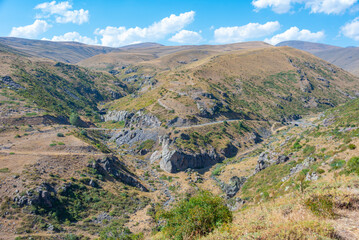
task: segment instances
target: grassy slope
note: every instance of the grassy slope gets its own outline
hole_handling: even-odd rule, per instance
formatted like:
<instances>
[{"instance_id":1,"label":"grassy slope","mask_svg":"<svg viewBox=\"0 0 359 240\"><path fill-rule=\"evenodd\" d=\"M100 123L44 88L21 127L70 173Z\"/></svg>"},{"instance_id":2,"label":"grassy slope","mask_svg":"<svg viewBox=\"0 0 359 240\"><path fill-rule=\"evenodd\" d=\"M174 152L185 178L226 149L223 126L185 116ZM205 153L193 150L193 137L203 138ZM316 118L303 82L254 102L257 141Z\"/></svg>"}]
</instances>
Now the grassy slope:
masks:
<instances>
[{"instance_id":1,"label":"grassy slope","mask_svg":"<svg viewBox=\"0 0 359 240\"><path fill-rule=\"evenodd\" d=\"M358 100L353 100L342 106L329 110L318 118L308 119L306 121L314 123L314 126L304 125L280 130L264 148L279 154L292 154L288 162L272 166L249 178L240 191L237 196L247 201L244 208L234 214L235 218L233 224L224 227L203 239L313 239L310 237L315 235L314 239L353 239L358 237L355 226L359 211L358 201L359 167L358 161L354 160L359 156L359 147L358 130ZM221 173L225 176L227 171L236 172L248 164L252 164L253 170L255 162L251 163L244 159L237 166L229 164ZM316 160L296 174L290 175L290 169L310 158ZM305 180L305 176L316 172L320 179L311 181ZM289 175L287 180L282 179Z\"/></svg>"},{"instance_id":2,"label":"grassy slope","mask_svg":"<svg viewBox=\"0 0 359 240\"><path fill-rule=\"evenodd\" d=\"M35 57L40 57L68 63L75 63L98 54L102 54L107 53L113 51L119 51L115 48L88 45L80 43L74 42L56 42L40 40L33 40L20 38L6 37L1 37L0 42L21 52Z\"/></svg>"},{"instance_id":3,"label":"grassy slope","mask_svg":"<svg viewBox=\"0 0 359 240\"><path fill-rule=\"evenodd\" d=\"M218 54L177 66L172 66L176 59L180 59L189 53L177 53L140 64L137 73L124 74L125 68L120 74L123 78L148 71L153 73L159 83L146 92L140 93L136 97L128 96L109 105L109 109L124 109L128 110L144 108L154 113L160 117L170 119L176 116L180 116L184 118L189 115L200 114L197 105L198 101L208 109L213 110L212 118L222 115L229 117L248 116L252 118L280 120L284 117L294 114L303 115L328 109L328 104L337 105L349 99L342 92L354 95L353 89L358 85L357 78L340 69L304 52L285 47L279 48L272 47L258 50L242 50ZM169 66L171 70L156 71L159 61L162 65ZM328 86L317 78L325 78L330 82ZM301 74L305 74L310 83L306 79L301 83ZM210 93L215 97L201 96L201 93ZM311 88L310 92L301 90L305 88ZM194 100L197 96L201 100ZM167 113L171 110L172 114Z\"/></svg>"},{"instance_id":4,"label":"grassy slope","mask_svg":"<svg viewBox=\"0 0 359 240\"><path fill-rule=\"evenodd\" d=\"M5 51L0 51L1 65L0 76L10 76L16 82L26 89L10 90L6 90L7 86L2 91L12 92L19 98L26 99L30 106L36 106L48 111L53 114L67 116L73 111L78 111L83 114L91 116L95 116L97 111L97 104L102 101L106 101L113 100L112 92L116 92L122 95L126 95L125 86L116 78L108 74L94 72L89 70L72 65L45 60L25 57ZM121 87L114 83L118 83Z\"/></svg>"}]
</instances>

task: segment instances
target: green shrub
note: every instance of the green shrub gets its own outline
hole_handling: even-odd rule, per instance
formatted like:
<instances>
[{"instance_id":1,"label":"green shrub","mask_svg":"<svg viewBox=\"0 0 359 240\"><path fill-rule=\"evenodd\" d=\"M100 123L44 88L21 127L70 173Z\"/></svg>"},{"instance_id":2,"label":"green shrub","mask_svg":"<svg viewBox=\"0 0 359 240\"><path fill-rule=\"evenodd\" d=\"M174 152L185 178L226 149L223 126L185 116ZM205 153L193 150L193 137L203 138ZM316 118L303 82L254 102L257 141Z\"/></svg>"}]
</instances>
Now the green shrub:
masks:
<instances>
[{"instance_id":1,"label":"green shrub","mask_svg":"<svg viewBox=\"0 0 359 240\"><path fill-rule=\"evenodd\" d=\"M57 133L57 137L65 137L63 133Z\"/></svg>"},{"instance_id":2,"label":"green shrub","mask_svg":"<svg viewBox=\"0 0 359 240\"><path fill-rule=\"evenodd\" d=\"M334 217L334 202L331 196L325 195L314 195L310 197L305 201L305 205L316 215L324 217Z\"/></svg>"},{"instance_id":3,"label":"green shrub","mask_svg":"<svg viewBox=\"0 0 359 240\"><path fill-rule=\"evenodd\" d=\"M74 126L79 126L80 124L80 119L78 114L76 113L71 113L69 120L70 124Z\"/></svg>"},{"instance_id":4,"label":"green shrub","mask_svg":"<svg viewBox=\"0 0 359 240\"><path fill-rule=\"evenodd\" d=\"M356 145L352 144L349 144L348 147L351 151L352 150L356 149Z\"/></svg>"},{"instance_id":5,"label":"green shrub","mask_svg":"<svg viewBox=\"0 0 359 240\"><path fill-rule=\"evenodd\" d=\"M347 169L346 169L348 173L357 173L355 174L359 175L359 157L352 157L347 163Z\"/></svg>"},{"instance_id":6,"label":"green shrub","mask_svg":"<svg viewBox=\"0 0 359 240\"><path fill-rule=\"evenodd\" d=\"M314 153L316 148L314 147L316 146L312 146L308 145L303 149L303 154L308 155L313 154Z\"/></svg>"},{"instance_id":7,"label":"green shrub","mask_svg":"<svg viewBox=\"0 0 359 240\"><path fill-rule=\"evenodd\" d=\"M147 140L143 142L138 146L138 150L142 150L144 149L148 150L152 149L155 143L155 141L151 139Z\"/></svg>"},{"instance_id":8,"label":"green shrub","mask_svg":"<svg viewBox=\"0 0 359 240\"><path fill-rule=\"evenodd\" d=\"M332 169L336 170L342 168L344 165L345 167L346 161L344 160L334 160L330 165Z\"/></svg>"},{"instance_id":9,"label":"green shrub","mask_svg":"<svg viewBox=\"0 0 359 240\"><path fill-rule=\"evenodd\" d=\"M1 168L0 171L0 173L7 173L11 171L7 168Z\"/></svg>"},{"instance_id":10,"label":"green shrub","mask_svg":"<svg viewBox=\"0 0 359 240\"><path fill-rule=\"evenodd\" d=\"M302 147L301 143L300 145L300 140L298 140L293 144L292 149L297 150L301 149Z\"/></svg>"},{"instance_id":11,"label":"green shrub","mask_svg":"<svg viewBox=\"0 0 359 240\"><path fill-rule=\"evenodd\" d=\"M205 235L221 225L232 221L232 213L225 204L223 199L218 196L215 196L209 192L203 191L188 200L183 200L177 204L174 208L161 214L160 218L166 220L166 224L162 230L164 234L167 238L180 239L189 239L198 236Z\"/></svg>"}]
</instances>

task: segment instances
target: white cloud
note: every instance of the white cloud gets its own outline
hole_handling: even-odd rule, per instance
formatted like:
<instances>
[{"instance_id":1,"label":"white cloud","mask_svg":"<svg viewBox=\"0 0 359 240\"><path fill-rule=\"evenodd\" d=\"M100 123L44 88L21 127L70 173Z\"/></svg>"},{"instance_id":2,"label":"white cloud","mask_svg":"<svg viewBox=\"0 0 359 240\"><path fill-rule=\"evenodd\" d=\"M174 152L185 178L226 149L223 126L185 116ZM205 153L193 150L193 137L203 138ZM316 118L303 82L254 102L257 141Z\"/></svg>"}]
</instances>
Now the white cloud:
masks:
<instances>
[{"instance_id":1,"label":"white cloud","mask_svg":"<svg viewBox=\"0 0 359 240\"><path fill-rule=\"evenodd\" d=\"M183 29L184 27L193 22L195 13L194 11L189 11L191 12L182 13L177 16L173 14L168 17L162 19L161 21L153 23L151 26L144 28L137 27L133 28L119 27L115 27L109 26L104 29L96 29L95 34L100 35L102 45L107 46L117 47L130 44L149 41L156 41L161 39L165 37L169 34L175 33Z\"/></svg>"},{"instance_id":2,"label":"white cloud","mask_svg":"<svg viewBox=\"0 0 359 240\"><path fill-rule=\"evenodd\" d=\"M291 8L293 6L291 6L293 2L297 2L294 0L253 0L252 3L253 7L254 5L256 9L257 10L269 7L272 8L273 11L277 13L284 13L288 12Z\"/></svg>"},{"instance_id":3,"label":"white cloud","mask_svg":"<svg viewBox=\"0 0 359 240\"><path fill-rule=\"evenodd\" d=\"M349 8L357 2L357 0L312 0L307 2L306 2L305 6L307 7L305 8L310 8L312 13L318 13L333 14L337 14L342 13L347 9Z\"/></svg>"},{"instance_id":4,"label":"white cloud","mask_svg":"<svg viewBox=\"0 0 359 240\"><path fill-rule=\"evenodd\" d=\"M91 39L91 38L85 36L81 36L78 32L68 32L63 35L59 36L55 36L50 40L52 41L71 41L80 42L86 44L94 45L98 44L98 42L96 38L95 39ZM42 39L44 40L48 40L50 39Z\"/></svg>"},{"instance_id":5,"label":"white cloud","mask_svg":"<svg viewBox=\"0 0 359 240\"><path fill-rule=\"evenodd\" d=\"M78 10L69 10L73 8L72 7L72 6L68 1L56 3L56 1L51 1L53 2L46 2L39 4L34 8L42 11L42 14L38 15L37 18L47 18L51 16L52 15L56 15L56 22L61 23L66 23L73 22L71 23L81 24L89 21L89 11L87 10L82 9Z\"/></svg>"},{"instance_id":6,"label":"white cloud","mask_svg":"<svg viewBox=\"0 0 359 240\"><path fill-rule=\"evenodd\" d=\"M199 43L204 40L203 39L202 36L198 33L193 31L183 30L181 30L181 31L177 33L168 40L174 42L175 42L183 44L195 44Z\"/></svg>"},{"instance_id":7,"label":"white cloud","mask_svg":"<svg viewBox=\"0 0 359 240\"><path fill-rule=\"evenodd\" d=\"M53 27L44 20L35 20L33 24L25 26L17 27L13 27L9 36L12 37L16 37L33 38L37 37L40 34L46 32L49 28Z\"/></svg>"},{"instance_id":8,"label":"white cloud","mask_svg":"<svg viewBox=\"0 0 359 240\"><path fill-rule=\"evenodd\" d=\"M290 11L294 4L305 4L305 8L310 9L311 13L339 14L345 12L349 8L355 4L359 0L253 0L252 5L258 10L265 8L271 8L274 12L279 13L286 13Z\"/></svg>"},{"instance_id":9,"label":"white cloud","mask_svg":"<svg viewBox=\"0 0 359 240\"><path fill-rule=\"evenodd\" d=\"M280 34L278 34L274 36L270 39L265 39L264 41L269 43L273 45L278 44L279 42L291 40L313 41L315 42L325 37L324 31L312 32L306 29L300 30L299 28L295 27L291 27L291 28Z\"/></svg>"},{"instance_id":10,"label":"white cloud","mask_svg":"<svg viewBox=\"0 0 359 240\"><path fill-rule=\"evenodd\" d=\"M219 28L214 31L215 42L220 43L229 43L245 41L245 40L258 38L266 36L272 34L280 28L280 25L278 21L268 22L264 24L254 23L250 23L246 25L242 26L227 27L223 27Z\"/></svg>"},{"instance_id":11,"label":"white cloud","mask_svg":"<svg viewBox=\"0 0 359 240\"><path fill-rule=\"evenodd\" d=\"M352 21L351 22L346 24L342 27L341 28L341 33L345 36L349 38L353 39L357 41L359 41L359 16Z\"/></svg>"}]
</instances>

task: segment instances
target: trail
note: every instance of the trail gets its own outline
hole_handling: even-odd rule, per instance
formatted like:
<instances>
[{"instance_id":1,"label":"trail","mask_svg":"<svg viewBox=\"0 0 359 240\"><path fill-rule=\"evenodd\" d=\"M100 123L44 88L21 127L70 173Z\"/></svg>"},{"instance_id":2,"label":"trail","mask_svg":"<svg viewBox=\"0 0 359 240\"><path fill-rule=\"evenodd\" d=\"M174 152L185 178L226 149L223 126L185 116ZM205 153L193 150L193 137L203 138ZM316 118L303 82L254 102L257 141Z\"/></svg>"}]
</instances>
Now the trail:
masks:
<instances>
[{"instance_id":1,"label":"trail","mask_svg":"<svg viewBox=\"0 0 359 240\"><path fill-rule=\"evenodd\" d=\"M25 155L44 156L84 156L101 156L106 155L103 153L79 153L61 152L51 152L47 151L41 152L25 151L7 150L0 150L0 154L3 153L8 154L21 155Z\"/></svg>"}]
</instances>

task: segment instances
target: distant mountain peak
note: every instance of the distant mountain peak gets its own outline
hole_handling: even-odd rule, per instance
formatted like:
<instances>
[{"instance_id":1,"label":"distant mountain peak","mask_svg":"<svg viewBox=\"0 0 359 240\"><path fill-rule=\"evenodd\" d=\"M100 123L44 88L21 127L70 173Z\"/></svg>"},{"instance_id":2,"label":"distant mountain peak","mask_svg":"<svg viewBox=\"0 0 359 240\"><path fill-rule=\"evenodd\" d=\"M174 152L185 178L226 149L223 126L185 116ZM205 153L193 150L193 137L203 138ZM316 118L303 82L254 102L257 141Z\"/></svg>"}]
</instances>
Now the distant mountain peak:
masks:
<instances>
[{"instance_id":1,"label":"distant mountain peak","mask_svg":"<svg viewBox=\"0 0 359 240\"><path fill-rule=\"evenodd\" d=\"M158 43L150 42L146 42L142 43L127 45L119 48L122 49L126 49L126 50L128 49L143 48L160 47L165 45L163 45Z\"/></svg>"}]
</instances>

